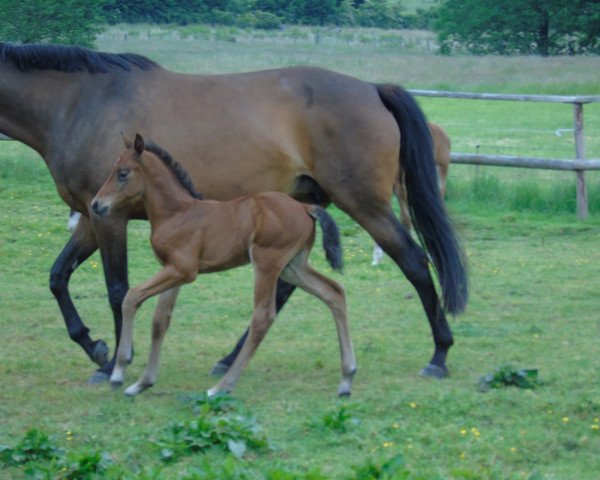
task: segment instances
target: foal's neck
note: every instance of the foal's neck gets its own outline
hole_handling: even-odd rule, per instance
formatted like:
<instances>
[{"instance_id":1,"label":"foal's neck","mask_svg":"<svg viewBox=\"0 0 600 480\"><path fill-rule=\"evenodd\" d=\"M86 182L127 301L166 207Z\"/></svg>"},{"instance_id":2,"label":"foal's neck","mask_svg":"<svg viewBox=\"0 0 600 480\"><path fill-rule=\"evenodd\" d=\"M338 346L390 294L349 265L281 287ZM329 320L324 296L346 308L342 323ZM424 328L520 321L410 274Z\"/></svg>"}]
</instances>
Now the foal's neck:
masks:
<instances>
[{"instance_id":1,"label":"foal's neck","mask_svg":"<svg viewBox=\"0 0 600 480\"><path fill-rule=\"evenodd\" d=\"M184 188L169 167L166 166L163 161L153 154L144 155L143 167L142 167L144 179L144 193L143 200L149 221L154 225L170 218L178 213L188 209L190 205L198 201L192 197L188 191Z\"/></svg>"}]
</instances>

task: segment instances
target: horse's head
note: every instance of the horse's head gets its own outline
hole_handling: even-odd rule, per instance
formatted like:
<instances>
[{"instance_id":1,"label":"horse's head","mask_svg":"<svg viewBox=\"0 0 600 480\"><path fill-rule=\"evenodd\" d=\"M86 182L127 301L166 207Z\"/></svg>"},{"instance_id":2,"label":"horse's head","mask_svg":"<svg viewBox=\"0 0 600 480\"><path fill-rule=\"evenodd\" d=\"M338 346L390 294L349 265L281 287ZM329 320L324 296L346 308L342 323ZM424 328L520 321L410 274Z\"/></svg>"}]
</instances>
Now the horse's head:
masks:
<instances>
[{"instance_id":1,"label":"horse's head","mask_svg":"<svg viewBox=\"0 0 600 480\"><path fill-rule=\"evenodd\" d=\"M126 149L118 156L116 165L92 201L92 209L95 214L101 217L105 217L113 211L121 209L125 209L137 203L143 194L144 186L142 175L140 171L142 163L142 156L144 153L144 140L141 135L137 134L133 143L123 135L123 137Z\"/></svg>"}]
</instances>

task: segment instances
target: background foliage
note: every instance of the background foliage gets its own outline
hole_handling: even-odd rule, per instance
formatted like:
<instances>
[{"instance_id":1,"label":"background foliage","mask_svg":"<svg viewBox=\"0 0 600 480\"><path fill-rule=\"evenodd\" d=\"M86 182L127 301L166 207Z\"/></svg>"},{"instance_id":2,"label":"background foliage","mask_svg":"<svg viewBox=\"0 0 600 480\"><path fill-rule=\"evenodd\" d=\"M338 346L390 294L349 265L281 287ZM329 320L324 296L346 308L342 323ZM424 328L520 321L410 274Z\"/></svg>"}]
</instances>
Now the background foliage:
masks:
<instances>
[{"instance_id":1,"label":"background foliage","mask_svg":"<svg viewBox=\"0 0 600 480\"><path fill-rule=\"evenodd\" d=\"M498 53L503 54L526 54L535 53L545 56L551 54L600 53L600 3L593 0L443 0L438 11L438 17L435 25L444 53L461 49L478 54Z\"/></svg>"},{"instance_id":2,"label":"background foliage","mask_svg":"<svg viewBox=\"0 0 600 480\"><path fill-rule=\"evenodd\" d=\"M102 21L100 3L80 0L0 0L1 19L0 24L0 41L39 42L69 44L74 44L84 46L93 46L96 34L101 30L98 23Z\"/></svg>"},{"instance_id":3,"label":"background foliage","mask_svg":"<svg viewBox=\"0 0 600 480\"><path fill-rule=\"evenodd\" d=\"M87 2L80 0L0 0L0 8L7 20L0 23L0 40L24 42L45 42L75 44L90 46L104 24L130 23L175 24L182 26L193 24L221 25L270 30L283 29L285 25L377 27L387 29L427 29L436 31L442 52L465 51L477 54L536 54L540 55L594 53L600 53L600 3L595 0L449 0L409 2L412 8L405 7L406 0L106 0Z\"/></svg>"}]
</instances>

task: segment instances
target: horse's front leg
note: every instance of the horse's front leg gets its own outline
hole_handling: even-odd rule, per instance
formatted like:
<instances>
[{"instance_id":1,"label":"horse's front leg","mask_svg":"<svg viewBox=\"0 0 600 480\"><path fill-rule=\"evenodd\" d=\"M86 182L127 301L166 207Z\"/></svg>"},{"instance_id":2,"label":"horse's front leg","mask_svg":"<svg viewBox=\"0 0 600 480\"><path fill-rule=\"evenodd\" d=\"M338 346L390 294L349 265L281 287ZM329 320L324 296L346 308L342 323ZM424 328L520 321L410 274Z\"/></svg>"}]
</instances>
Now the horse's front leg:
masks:
<instances>
[{"instance_id":1,"label":"horse's front leg","mask_svg":"<svg viewBox=\"0 0 600 480\"><path fill-rule=\"evenodd\" d=\"M90 222L87 217L81 217L71 237L51 268L49 284L51 290L57 301L65 322L70 338L81 346L91 360L101 366L108 362L108 348L105 342L100 339L93 342L89 335L89 330L82 321L72 301L68 287L71 276L78 267L97 250L98 244Z\"/></svg>"},{"instance_id":2,"label":"horse's front leg","mask_svg":"<svg viewBox=\"0 0 600 480\"><path fill-rule=\"evenodd\" d=\"M127 217L100 218L92 215L92 225L95 232L101 255L110 306L113 314L115 334L115 353L118 348L122 325L122 303L129 286L128 282L127 257L127 243L126 239L127 227ZM104 364L89 378L88 383L93 384L101 383L109 379L115 363L115 355L112 359Z\"/></svg>"},{"instance_id":3,"label":"horse's front leg","mask_svg":"<svg viewBox=\"0 0 600 480\"><path fill-rule=\"evenodd\" d=\"M122 309L123 315L123 321L120 340L116 355L116 362L114 368L110 377L110 381L114 388L121 385L123 381L126 367L131 357L132 351L133 325L135 313L145 300L157 294L173 289L175 294L172 298L168 295L163 298L163 302L167 299L167 304L175 301L178 289L176 288L183 284L191 281L195 278L195 274L189 274L183 273L172 265L166 265L162 270L145 282L136 287L130 289L127 293L123 301ZM135 394L133 390L129 394Z\"/></svg>"},{"instance_id":4,"label":"horse's front leg","mask_svg":"<svg viewBox=\"0 0 600 480\"><path fill-rule=\"evenodd\" d=\"M211 370L211 375L216 376L223 376L229 369L239 354L248 336L249 330L246 329L231 352L216 363ZM277 284L276 297L276 313L278 314L297 287L278 278Z\"/></svg>"}]
</instances>

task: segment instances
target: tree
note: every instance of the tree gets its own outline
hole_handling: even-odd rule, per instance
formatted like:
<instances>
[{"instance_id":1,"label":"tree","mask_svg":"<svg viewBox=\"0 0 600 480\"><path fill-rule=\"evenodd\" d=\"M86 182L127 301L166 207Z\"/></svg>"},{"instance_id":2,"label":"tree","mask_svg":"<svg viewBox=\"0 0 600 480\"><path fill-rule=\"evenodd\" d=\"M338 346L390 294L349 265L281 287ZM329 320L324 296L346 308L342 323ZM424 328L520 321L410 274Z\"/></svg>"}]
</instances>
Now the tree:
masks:
<instances>
[{"instance_id":1,"label":"tree","mask_svg":"<svg viewBox=\"0 0 600 480\"><path fill-rule=\"evenodd\" d=\"M405 26L405 22L402 16L403 6L398 2L390 2L386 0L365 0L357 10L357 20L359 25L367 27L390 28L401 28Z\"/></svg>"},{"instance_id":2,"label":"tree","mask_svg":"<svg viewBox=\"0 0 600 480\"><path fill-rule=\"evenodd\" d=\"M587 25L580 13L587 8L592 10L597 0L443 0L438 12L438 18L434 25L443 53L463 49L472 53L483 54L495 53L502 54L525 54L536 53L543 56L558 53L575 53L583 48L583 43L573 44L573 35L581 34L583 39L590 29L597 28L597 24ZM588 38L588 44L593 42Z\"/></svg>"},{"instance_id":3,"label":"tree","mask_svg":"<svg viewBox=\"0 0 600 480\"><path fill-rule=\"evenodd\" d=\"M303 23L315 25L324 25L327 23L333 23L337 10L337 0L292 0L290 3L290 10L295 13L296 18Z\"/></svg>"},{"instance_id":4,"label":"tree","mask_svg":"<svg viewBox=\"0 0 600 480\"><path fill-rule=\"evenodd\" d=\"M98 2L89 2L85 0L0 0L0 8L3 18L0 24L0 39L5 41L29 43L34 42L69 44L83 46L93 46L96 34L102 29L98 26L100 10Z\"/></svg>"}]
</instances>

